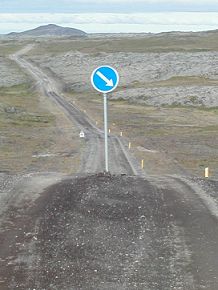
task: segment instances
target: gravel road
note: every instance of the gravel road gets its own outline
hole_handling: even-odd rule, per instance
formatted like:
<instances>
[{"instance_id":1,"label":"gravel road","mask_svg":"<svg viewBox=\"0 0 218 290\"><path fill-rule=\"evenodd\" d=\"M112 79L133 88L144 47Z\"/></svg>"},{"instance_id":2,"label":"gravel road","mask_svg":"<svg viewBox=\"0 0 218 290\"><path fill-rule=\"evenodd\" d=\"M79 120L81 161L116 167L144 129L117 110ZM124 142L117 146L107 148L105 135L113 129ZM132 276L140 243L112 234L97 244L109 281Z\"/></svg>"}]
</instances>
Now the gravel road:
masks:
<instances>
[{"instance_id":1,"label":"gravel road","mask_svg":"<svg viewBox=\"0 0 218 290\"><path fill-rule=\"evenodd\" d=\"M95 126L86 114L82 113L76 106L66 101L56 85L55 81L46 75L42 70L21 57L25 53L32 49L33 45L28 45L23 49L10 57L13 60L20 66L31 74L36 81L40 90L45 94L53 101L54 101L64 110L67 115L79 129L84 131L86 138L86 149L83 155L83 161L81 165L80 172L85 173L92 173L99 172L104 170L103 154L104 146L104 132ZM121 140L117 136L109 135L109 147L110 167L109 169L111 173L136 174L143 174L136 164L136 162L132 156L130 156Z\"/></svg>"},{"instance_id":2,"label":"gravel road","mask_svg":"<svg viewBox=\"0 0 218 290\"><path fill-rule=\"evenodd\" d=\"M104 168L103 151L103 132L96 127L88 117L72 104L68 103L60 93L53 80L49 78L39 69L20 57L20 56L32 46L28 46L24 50L10 57L28 71L36 80L40 88L52 101L57 103L77 126L86 132L86 145L80 170L75 177L64 176L56 173L38 173L21 176L10 176L4 172L0 176L0 290L18 290L113 290L151 290L187 289L194 290L218 290L218 182L178 176L143 176L126 149L124 144L117 136L110 136L111 174L100 173Z\"/></svg>"}]
</instances>

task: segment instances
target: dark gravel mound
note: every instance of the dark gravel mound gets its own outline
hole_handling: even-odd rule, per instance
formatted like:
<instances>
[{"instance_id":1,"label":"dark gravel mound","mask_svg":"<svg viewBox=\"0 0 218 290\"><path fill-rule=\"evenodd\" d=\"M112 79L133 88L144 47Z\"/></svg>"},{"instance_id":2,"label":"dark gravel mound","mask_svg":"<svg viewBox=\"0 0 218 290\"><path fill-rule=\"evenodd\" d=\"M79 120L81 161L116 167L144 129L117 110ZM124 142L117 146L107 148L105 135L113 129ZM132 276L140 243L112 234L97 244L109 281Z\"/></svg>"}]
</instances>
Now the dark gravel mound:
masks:
<instances>
[{"instance_id":1,"label":"dark gravel mound","mask_svg":"<svg viewBox=\"0 0 218 290\"><path fill-rule=\"evenodd\" d=\"M193 217L189 216L184 203L173 202L173 191L165 190L161 179L159 187L152 182L139 177L117 176L103 173L84 177L79 177L65 180L46 189L35 203L29 207L27 201L23 203L23 207L19 208L13 207L9 208L5 222L5 229L0 236L0 290L14 289L25 290L111 290L136 290L202 289L192 287L192 279L189 253L186 246L184 230L175 218L187 220L188 228Z\"/></svg>"},{"instance_id":2,"label":"dark gravel mound","mask_svg":"<svg viewBox=\"0 0 218 290\"><path fill-rule=\"evenodd\" d=\"M168 289L181 278L181 272L175 280L171 271L166 265L170 265L172 257L176 253L171 243L167 243L168 239L173 240L172 231L169 225L169 218L159 195L147 181L136 177L118 176L100 174L87 177L67 180L50 188L48 192L52 197L40 219L37 250L40 256L40 261L37 282L33 285L34 289L69 289L74 290L121 289Z\"/></svg>"},{"instance_id":3,"label":"dark gravel mound","mask_svg":"<svg viewBox=\"0 0 218 290\"><path fill-rule=\"evenodd\" d=\"M7 290L16 289L23 290L112 290L167 290L171 289L180 290L217 290L218 276L218 233L217 220L199 196L200 188L197 183L180 177L160 176L149 177L148 180L138 177L106 175L102 173L90 176L67 179L48 188L44 192L40 192L39 198L32 203L26 198L21 199L22 203L15 202L26 185L17 189L14 194L2 221L0 235L0 290ZM216 192L216 182L204 182L209 192Z\"/></svg>"}]
</instances>

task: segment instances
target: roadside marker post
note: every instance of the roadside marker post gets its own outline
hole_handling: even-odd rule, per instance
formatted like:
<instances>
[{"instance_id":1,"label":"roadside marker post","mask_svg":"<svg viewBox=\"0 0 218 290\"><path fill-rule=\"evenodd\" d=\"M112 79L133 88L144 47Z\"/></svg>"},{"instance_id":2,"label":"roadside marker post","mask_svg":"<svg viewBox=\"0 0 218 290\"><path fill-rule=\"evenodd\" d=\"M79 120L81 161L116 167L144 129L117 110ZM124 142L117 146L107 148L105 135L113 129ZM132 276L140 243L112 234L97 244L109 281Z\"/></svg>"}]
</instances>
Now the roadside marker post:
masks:
<instances>
[{"instance_id":1,"label":"roadside marker post","mask_svg":"<svg viewBox=\"0 0 218 290\"><path fill-rule=\"evenodd\" d=\"M142 159L141 162L141 169L144 169L144 159Z\"/></svg>"},{"instance_id":2,"label":"roadside marker post","mask_svg":"<svg viewBox=\"0 0 218 290\"><path fill-rule=\"evenodd\" d=\"M208 178L209 176L209 168L207 166L205 169L205 178Z\"/></svg>"},{"instance_id":3,"label":"roadside marker post","mask_svg":"<svg viewBox=\"0 0 218 290\"><path fill-rule=\"evenodd\" d=\"M128 147L130 151L131 148L131 143L130 141Z\"/></svg>"},{"instance_id":4,"label":"roadside marker post","mask_svg":"<svg viewBox=\"0 0 218 290\"><path fill-rule=\"evenodd\" d=\"M91 77L91 83L94 89L98 91L99 92L103 93L104 105L104 128L105 148L105 171L108 172L109 170L109 165L108 146L108 115L107 111L108 107L107 102L107 93L111 92L117 88L119 81L119 76L116 70L113 68L109 66L100 66L93 71Z\"/></svg>"},{"instance_id":5,"label":"roadside marker post","mask_svg":"<svg viewBox=\"0 0 218 290\"><path fill-rule=\"evenodd\" d=\"M85 136L84 132L81 130L79 136L81 137L79 138L84 138Z\"/></svg>"}]
</instances>

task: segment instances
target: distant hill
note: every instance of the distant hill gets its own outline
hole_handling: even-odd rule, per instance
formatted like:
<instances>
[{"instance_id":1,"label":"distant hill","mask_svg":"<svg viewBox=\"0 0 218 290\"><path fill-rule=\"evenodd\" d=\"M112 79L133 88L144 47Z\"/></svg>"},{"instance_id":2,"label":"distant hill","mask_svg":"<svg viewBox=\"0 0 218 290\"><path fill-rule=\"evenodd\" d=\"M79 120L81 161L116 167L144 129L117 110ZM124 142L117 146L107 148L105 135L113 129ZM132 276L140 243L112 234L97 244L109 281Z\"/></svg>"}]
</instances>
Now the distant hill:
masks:
<instances>
[{"instance_id":1,"label":"distant hill","mask_svg":"<svg viewBox=\"0 0 218 290\"><path fill-rule=\"evenodd\" d=\"M84 37L87 35L84 31L72 28L67 27L63 27L53 24L49 24L47 25L41 26L31 30L29 30L22 32L12 32L6 35L9 37L62 37L66 36L75 37Z\"/></svg>"}]
</instances>

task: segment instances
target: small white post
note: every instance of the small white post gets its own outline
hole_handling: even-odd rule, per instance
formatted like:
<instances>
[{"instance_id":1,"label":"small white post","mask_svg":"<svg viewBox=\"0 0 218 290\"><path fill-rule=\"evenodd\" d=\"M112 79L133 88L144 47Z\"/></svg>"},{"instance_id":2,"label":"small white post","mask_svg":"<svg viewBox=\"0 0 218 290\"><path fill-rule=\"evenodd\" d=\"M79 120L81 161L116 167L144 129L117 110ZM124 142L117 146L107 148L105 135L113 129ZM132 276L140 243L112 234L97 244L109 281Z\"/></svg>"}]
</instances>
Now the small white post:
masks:
<instances>
[{"instance_id":1,"label":"small white post","mask_svg":"<svg viewBox=\"0 0 218 290\"><path fill-rule=\"evenodd\" d=\"M130 151L131 148L131 142L129 142L129 146L128 147Z\"/></svg>"},{"instance_id":2,"label":"small white post","mask_svg":"<svg viewBox=\"0 0 218 290\"><path fill-rule=\"evenodd\" d=\"M144 169L144 159L142 159L141 162L141 169Z\"/></svg>"},{"instance_id":3,"label":"small white post","mask_svg":"<svg viewBox=\"0 0 218 290\"><path fill-rule=\"evenodd\" d=\"M209 176L209 168L207 166L205 169L205 178L208 178Z\"/></svg>"},{"instance_id":4,"label":"small white post","mask_svg":"<svg viewBox=\"0 0 218 290\"><path fill-rule=\"evenodd\" d=\"M123 136L123 132L120 132L120 136L122 137Z\"/></svg>"}]
</instances>

